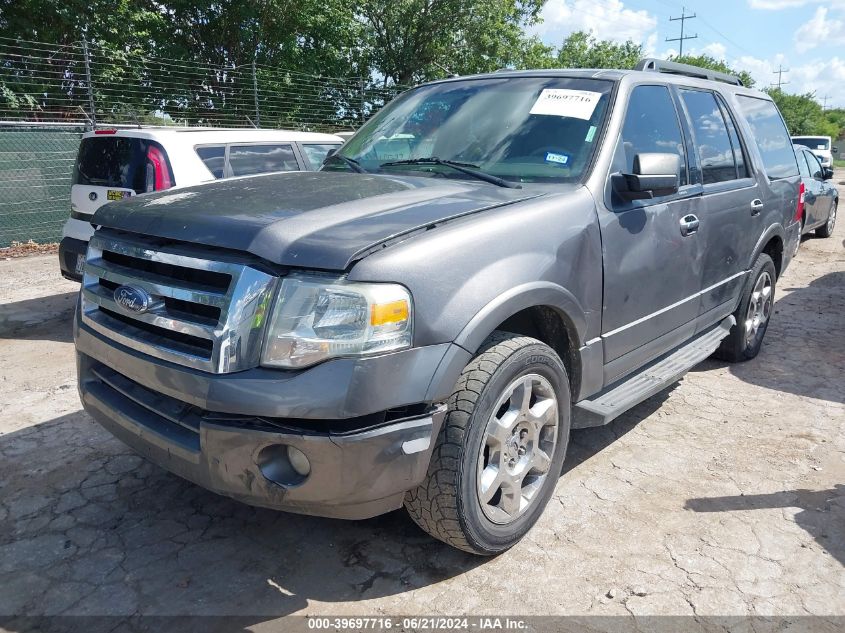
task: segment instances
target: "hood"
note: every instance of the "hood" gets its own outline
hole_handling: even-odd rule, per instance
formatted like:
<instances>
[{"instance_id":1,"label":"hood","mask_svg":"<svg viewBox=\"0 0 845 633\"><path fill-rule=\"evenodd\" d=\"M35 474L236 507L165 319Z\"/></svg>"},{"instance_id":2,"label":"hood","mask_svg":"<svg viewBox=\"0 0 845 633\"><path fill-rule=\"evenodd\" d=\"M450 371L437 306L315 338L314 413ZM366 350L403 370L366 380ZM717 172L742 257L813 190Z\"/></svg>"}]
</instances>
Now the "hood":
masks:
<instances>
[{"instance_id":1,"label":"hood","mask_svg":"<svg viewBox=\"0 0 845 633\"><path fill-rule=\"evenodd\" d=\"M501 188L484 182L438 178L373 175L341 172L290 172L219 181L131 198L103 206L94 214L93 224L145 235L210 245L248 252L276 264L342 271L371 248L449 219L543 195L535 190Z\"/></svg>"}]
</instances>

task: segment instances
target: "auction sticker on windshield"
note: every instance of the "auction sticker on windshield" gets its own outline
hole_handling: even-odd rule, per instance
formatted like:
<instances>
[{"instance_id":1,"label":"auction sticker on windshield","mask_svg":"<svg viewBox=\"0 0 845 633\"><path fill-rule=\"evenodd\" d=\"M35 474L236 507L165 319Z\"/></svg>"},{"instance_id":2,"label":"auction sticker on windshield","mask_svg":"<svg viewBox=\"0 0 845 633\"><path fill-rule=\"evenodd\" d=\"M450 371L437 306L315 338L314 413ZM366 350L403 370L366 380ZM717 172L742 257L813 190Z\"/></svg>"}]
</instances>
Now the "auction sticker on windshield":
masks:
<instances>
[{"instance_id":1,"label":"auction sticker on windshield","mask_svg":"<svg viewBox=\"0 0 845 633\"><path fill-rule=\"evenodd\" d=\"M550 115L568 117L586 120L590 119L602 94L590 91L567 89L543 89L540 95L530 110L529 114L536 115Z\"/></svg>"}]
</instances>

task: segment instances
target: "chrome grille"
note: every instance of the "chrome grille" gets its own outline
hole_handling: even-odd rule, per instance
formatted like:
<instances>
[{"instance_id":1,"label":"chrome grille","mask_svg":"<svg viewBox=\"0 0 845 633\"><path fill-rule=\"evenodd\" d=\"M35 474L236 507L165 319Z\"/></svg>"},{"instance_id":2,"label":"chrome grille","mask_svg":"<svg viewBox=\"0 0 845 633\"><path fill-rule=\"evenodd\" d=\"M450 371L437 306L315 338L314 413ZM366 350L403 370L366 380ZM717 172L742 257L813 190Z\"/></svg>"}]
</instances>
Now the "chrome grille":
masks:
<instances>
[{"instance_id":1,"label":"chrome grille","mask_svg":"<svg viewBox=\"0 0 845 633\"><path fill-rule=\"evenodd\" d=\"M193 245L161 245L146 242L142 237L115 237L97 232L89 244L82 285L82 321L91 328L125 346L157 358L212 373L227 373L255 367L259 361L265 316L274 292L277 278L243 263L205 259ZM142 292L150 299L148 308L140 311L123 308L115 299L115 291L123 285Z\"/></svg>"}]
</instances>

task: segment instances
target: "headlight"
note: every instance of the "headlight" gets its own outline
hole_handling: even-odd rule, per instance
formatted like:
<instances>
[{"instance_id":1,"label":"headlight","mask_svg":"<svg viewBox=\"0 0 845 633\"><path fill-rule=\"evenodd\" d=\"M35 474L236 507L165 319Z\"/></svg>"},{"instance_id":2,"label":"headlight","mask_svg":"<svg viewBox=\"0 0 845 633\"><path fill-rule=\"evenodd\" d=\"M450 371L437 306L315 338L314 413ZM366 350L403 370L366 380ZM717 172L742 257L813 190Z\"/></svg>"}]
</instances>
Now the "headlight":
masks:
<instances>
[{"instance_id":1,"label":"headlight","mask_svg":"<svg viewBox=\"0 0 845 633\"><path fill-rule=\"evenodd\" d=\"M411 346L413 320L411 296L405 288L396 284L357 283L334 277L311 275L292 275L282 279L280 291L271 315L262 352L262 366L293 368L309 366L333 357L367 355L406 348Z\"/></svg>"}]
</instances>

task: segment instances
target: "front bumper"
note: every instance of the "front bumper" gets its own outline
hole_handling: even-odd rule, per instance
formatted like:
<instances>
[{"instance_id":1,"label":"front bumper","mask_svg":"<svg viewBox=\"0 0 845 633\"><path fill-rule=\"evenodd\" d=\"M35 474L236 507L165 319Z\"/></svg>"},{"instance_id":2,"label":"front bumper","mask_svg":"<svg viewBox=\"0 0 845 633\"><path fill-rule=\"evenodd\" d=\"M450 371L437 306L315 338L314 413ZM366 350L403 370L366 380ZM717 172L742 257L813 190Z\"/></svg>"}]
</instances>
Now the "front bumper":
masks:
<instances>
[{"instance_id":1,"label":"front bumper","mask_svg":"<svg viewBox=\"0 0 845 633\"><path fill-rule=\"evenodd\" d=\"M307 514L350 519L368 518L401 507L405 492L423 481L447 407L423 399L440 365L457 365L449 345L424 348L362 360L340 359L300 372L254 370L226 375L207 374L151 359L102 339L99 335L78 324L75 331L80 395L85 409L99 423L133 449L168 470L213 491L253 505ZM284 455L287 445L300 450L310 462L310 473L304 478L293 475ZM319 399L305 405L303 397Z\"/></svg>"},{"instance_id":2,"label":"front bumper","mask_svg":"<svg viewBox=\"0 0 845 633\"><path fill-rule=\"evenodd\" d=\"M59 260L61 275L67 279L78 282L82 282L82 275L78 270L77 266L80 257L84 260L87 249L88 242L69 237L64 237L61 241L59 247Z\"/></svg>"}]
</instances>

